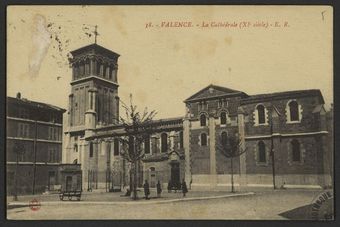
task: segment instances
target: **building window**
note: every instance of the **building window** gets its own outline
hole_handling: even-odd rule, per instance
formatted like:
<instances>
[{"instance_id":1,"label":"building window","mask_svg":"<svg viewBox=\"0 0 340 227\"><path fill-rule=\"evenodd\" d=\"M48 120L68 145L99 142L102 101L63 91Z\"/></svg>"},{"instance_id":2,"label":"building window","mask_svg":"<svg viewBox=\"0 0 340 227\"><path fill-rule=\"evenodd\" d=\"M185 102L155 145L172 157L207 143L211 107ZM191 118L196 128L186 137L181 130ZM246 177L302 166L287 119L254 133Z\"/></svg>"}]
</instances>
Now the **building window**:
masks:
<instances>
[{"instance_id":1,"label":"building window","mask_svg":"<svg viewBox=\"0 0 340 227\"><path fill-rule=\"evenodd\" d=\"M183 131L180 131L180 148L183 148L184 144L183 143Z\"/></svg>"},{"instance_id":2,"label":"building window","mask_svg":"<svg viewBox=\"0 0 340 227\"><path fill-rule=\"evenodd\" d=\"M94 143L90 142L89 147L89 156L90 158L93 157L93 144Z\"/></svg>"},{"instance_id":3,"label":"building window","mask_svg":"<svg viewBox=\"0 0 340 227\"><path fill-rule=\"evenodd\" d=\"M109 79L111 80L112 78L112 67L107 68L109 69L108 74Z\"/></svg>"},{"instance_id":4,"label":"building window","mask_svg":"<svg viewBox=\"0 0 340 227\"><path fill-rule=\"evenodd\" d=\"M266 158L265 143L262 141L261 140L258 144L258 160L260 163L264 163L266 162Z\"/></svg>"},{"instance_id":5,"label":"building window","mask_svg":"<svg viewBox=\"0 0 340 227\"><path fill-rule=\"evenodd\" d=\"M119 156L119 140L120 139L116 138L114 140L114 156Z\"/></svg>"},{"instance_id":6,"label":"building window","mask_svg":"<svg viewBox=\"0 0 340 227\"><path fill-rule=\"evenodd\" d=\"M58 128L54 127L49 127L48 136L48 140L52 140L56 141L60 139L59 138Z\"/></svg>"},{"instance_id":7,"label":"building window","mask_svg":"<svg viewBox=\"0 0 340 227\"><path fill-rule=\"evenodd\" d=\"M29 124L25 123L18 123L18 134L17 132L18 137L27 138L29 137Z\"/></svg>"},{"instance_id":8,"label":"building window","mask_svg":"<svg viewBox=\"0 0 340 227\"><path fill-rule=\"evenodd\" d=\"M85 66L85 74L88 75L90 74L90 60L88 59L86 59Z\"/></svg>"},{"instance_id":9,"label":"building window","mask_svg":"<svg viewBox=\"0 0 340 227\"><path fill-rule=\"evenodd\" d=\"M221 112L220 117L220 121L221 125L226 125L227 123L227 117L225 112Z\"/></svg>"},{"instance_id":10,"label":"building window","mask_svg":"<svg viewBox=\"0 0 340 227\"><path fill-rule=\"evenodd\" d=\"M145 154L150 154L150 138L151 137L147 136L144 141L144 144Z\"/></svg>"},{"instance_id":11,"label":"building window","mask_svg":"<svg viewBox=\"0 0 340 227\"><path fill-rule=\"evenodd\" d=\"M50 147L48 150L48 161L49 163L53 163L58 161L57 158L57 152L55 147Z\"/></svg>"},{"instance_id":12,"label":"building window","mask_svg":"<svg viewBox=\"0 0 340 227\"><path fill-rule=\"evenodd\" d=\"M165 153L166 151L167 153L168 147L168 137L166 133L162 133L161 136L161 152Z\"/></svg>"},{"instance_id":13,"label":"building window","mask_svg":"<svg viewBox=\"0 0 340 227\"><path fill-rule=\"evenodd\" d=\"M96 65L96 73L99 77L100 73L101 63L99 62L97 62Z\"/></svg>"},{"instance_id":14,"label":"building window","mask_svg":"<svg viewBox=\"0 0 340 227\"><path fill-rule=\"evenodd\" d=\"M221 140L222 146L226 146L228 142L228 136L227 132L222 132L221 135Z\"/></svg>"},{"instance_id":15,"label":"building window","mask_svg":"<svg viewBox=\"0 0 340 227\"><path fill-rule=\"evenodd\" d=\"M296 101L292 101L288 104L289 106L289 111L290 117L290 121L299 121L299 107L297 102Z\"/></svg>"},{"instance_id":16,"label":"building window","mask_svg":"<svg viewBox=\"0 0 340 227\"><path fill-rule=\"evenodd\" d=\"M200 135L200 138L201 146L207 146L207 134L203 133Z\"/></svg>"},{"instance_id":17,"label":"building window","mask_svg":"<svg viewBox=\"0 0 340 227\"><path fill-rule=\"evenodd\" d=\"M262 105L258 105L256 109L257 109L258 123L259 124L265 124L265 107Z\"/></svg>"},{"instance_id":18,"label":"building window","mask_svg":"<svg viewBox=\"0 0 340 227\"><path fill-rule=\"evenodd\" d=\"M292 151L292 161L296 162L300 162L301 160L301 158L300 143L296 140L295 139L291 141Z\"/></svg>"},{"instance_id":19,"label":"building window","mask_svg":"<svg viewBox=\"0 0 340 227\"><path fill-rule=\"evenodd\" d=\"M78 144L75 143L74 146L74 152L78 152Z\"/></svg>"},{"instance_id":20,"label":"building window","mask_svg":"<svg viewBox=\"0 0 340 227\"><path fill-rule=\"evenodd\" d=\"M202 126L206 126L207 125L206 122L207 120L205 114L201 114L200 117L200 125Z\"/></svg>"}]
</instances>

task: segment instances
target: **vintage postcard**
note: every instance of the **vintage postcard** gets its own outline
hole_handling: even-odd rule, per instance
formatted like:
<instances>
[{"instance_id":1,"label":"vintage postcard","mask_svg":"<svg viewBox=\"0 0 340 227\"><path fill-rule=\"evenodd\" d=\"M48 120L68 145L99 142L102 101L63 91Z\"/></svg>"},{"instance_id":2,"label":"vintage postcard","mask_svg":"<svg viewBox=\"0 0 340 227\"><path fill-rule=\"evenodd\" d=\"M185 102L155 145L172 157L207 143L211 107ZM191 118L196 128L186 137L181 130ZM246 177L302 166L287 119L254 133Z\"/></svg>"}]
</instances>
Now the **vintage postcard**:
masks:
<instances>
[{"instance_id":1,"label":"vintage postcard","mask_svg":"<svg viewBox=\"0 0 340 227\"><path fill-rule=\"evenodd\" d=\"M6 164L7 220L59 220L144 219L293 220L334 220L333 161L333 8L329 6L96 6L12 6L7 7L7 103Z\"/></svg>"}]
</instances>

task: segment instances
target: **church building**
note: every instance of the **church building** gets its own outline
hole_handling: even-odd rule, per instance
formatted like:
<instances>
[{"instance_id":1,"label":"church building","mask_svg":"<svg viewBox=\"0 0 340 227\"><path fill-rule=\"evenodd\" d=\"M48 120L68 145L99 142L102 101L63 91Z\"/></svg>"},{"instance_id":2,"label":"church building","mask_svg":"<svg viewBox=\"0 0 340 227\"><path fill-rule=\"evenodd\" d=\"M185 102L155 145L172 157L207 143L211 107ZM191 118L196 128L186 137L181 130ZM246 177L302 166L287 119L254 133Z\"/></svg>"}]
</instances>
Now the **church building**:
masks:
<instances>
[{"instance_id":1,"label":"church building","mask_svg":"<svg viewBox=\"0 0 340 227\"><path fill-rule=\"evenodd\" d=\"M154 188L158 180L165 189L169 181L177 183L185 179L190 190L227 190L231 185L231 177L233 176L235 187L241 190L253 187L273 187L318 188L331 185L331 174L332 168L330 147L327 143L331 137L327 130L327 122L324 101L320 90L286 91L268 94L249 95L244 92L215 85L209 85L185 100L186 112L183 117L153 120L153 132L144 143L145 156L138 166L138 179L140 187L146 178ZM130 165L121 155L122 146L118 138L126 133L122 125L118 124L119 108L118 59L120 55L97 44L92 44L71 52L72 79L67 116L67 121L64 125L63 152L62 159L64 163L81 163L83 190L106 189L119 189L128 184ZM231 158L224 155L220 145L225 138L238 138L240 154L233 157L231 167Z\"/></svg>"}]
</instances>

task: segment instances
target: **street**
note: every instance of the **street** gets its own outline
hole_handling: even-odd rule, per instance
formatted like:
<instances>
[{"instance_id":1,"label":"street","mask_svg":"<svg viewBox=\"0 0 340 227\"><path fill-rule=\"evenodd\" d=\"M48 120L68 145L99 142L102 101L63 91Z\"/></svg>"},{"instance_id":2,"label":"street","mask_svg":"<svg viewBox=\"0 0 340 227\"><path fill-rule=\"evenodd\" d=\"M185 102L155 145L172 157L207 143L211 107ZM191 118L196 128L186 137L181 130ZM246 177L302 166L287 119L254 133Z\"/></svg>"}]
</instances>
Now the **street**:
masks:
<instances>
[{"instance_id":1,"label":"street","mask_svg":"<svg viewBox=\"0 0 340 227\"><path fill-rule=\"evenodd\" d=\"M275 191L256 192L252 195L223 198L208 199L193 201L182 201L158 203L145 203L145 200L135 201L129 204L129 201L118 204L111 204L103 202L99 203L89 201L71 202L54 201L41 206L38 210L34 211L28 207L22 207L7 209L8 219L17 219L32 220L37 219L52 220L75 219L86 219L90 220L95 219L240 219L244 220L255 219L288 219L280 214L292 210L299 207L311 204L314 197L322 191L315 190L279 190ZM107 192L102 196L107 196Z\"/></svg>"}]
</instances>

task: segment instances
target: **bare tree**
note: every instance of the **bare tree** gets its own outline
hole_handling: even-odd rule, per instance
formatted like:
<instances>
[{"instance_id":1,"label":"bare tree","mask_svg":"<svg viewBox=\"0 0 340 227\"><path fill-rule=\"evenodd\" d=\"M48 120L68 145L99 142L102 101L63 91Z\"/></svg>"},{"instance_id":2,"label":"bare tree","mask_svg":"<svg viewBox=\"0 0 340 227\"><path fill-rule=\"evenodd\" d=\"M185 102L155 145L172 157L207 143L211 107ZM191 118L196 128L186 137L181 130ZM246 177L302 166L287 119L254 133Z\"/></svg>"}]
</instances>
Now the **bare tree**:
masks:
<instances>
[{"instance_id":1,"label":"bare tree","mask_svg":"<svg viewBox=\"0 0 340 227\"><path fill-rule=\"evenodd\" d=\"M229 136L228 136L226 132L223 132L218 140L217 146L216 146L219 151L228 159L230 159L231 171L231 193L235 192L234 187L234 171L233 160L235 157L239 157L241 155L246 152L247 148L243 150L241 146L243 141L239 138L237 132L235 135Z\"/></svg>"},{"instance_id":2,"label":"bare tree","mask_svg":"<svg viewBox=\"0 0 340 227\"><path fill-rule=\"evenodd\" d=\"M149 112L147 108L144 108L143 114L137 110L137 106L133 104L132 100L132 96L130 93L130 102L128 106L122 101L122 106L125 111L125 116L119 118L119 124L122 125L125 130L125 135L117 137L122 145L121 155L124 159L131 163L130 176L130 189L133 193L133 199L136 200L137 198L137 166L145 155L145 150L143 145L145 141L149 138L152 133L153 129L152 119L156 116L156 112L154 111Z\"/></svg>"}]
</instances>

